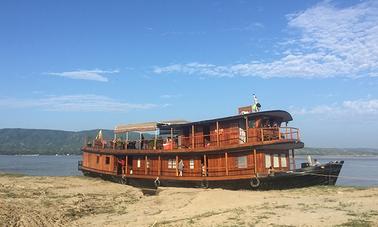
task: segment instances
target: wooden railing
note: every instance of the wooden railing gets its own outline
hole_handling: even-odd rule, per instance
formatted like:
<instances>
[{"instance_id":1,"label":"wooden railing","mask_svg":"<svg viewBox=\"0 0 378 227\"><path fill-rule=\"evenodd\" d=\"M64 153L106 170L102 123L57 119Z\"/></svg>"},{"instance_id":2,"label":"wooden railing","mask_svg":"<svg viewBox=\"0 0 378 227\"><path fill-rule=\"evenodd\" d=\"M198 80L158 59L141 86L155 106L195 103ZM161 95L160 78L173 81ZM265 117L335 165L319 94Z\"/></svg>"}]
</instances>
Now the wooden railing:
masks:
<instances>
[{"instance_id":1,"label":"wooden railing","mask_svg":"<svg viewBox=\"0 0 378 227\"><path fill-rule=\"evenodd\" d=\"M141 150L139 149L151 150L158 149L171 150L182 149L205 148L224 147L224 146L240 144L255 144L269 142L292 141L300 141L300 134L298 128L288 127L270 127L268 128L251 128L247 130L234 129L230 132L224 133L226 132L220 133L213 132L204 135L190 136L175 136L172 140L169 136L167 141L161 138L154 139L134 140L124 141L116 140L118 141L110 140L94 141L88 144L87 147L104 148L122 150L130 149L135 150L133 149Z\"/></svg>"}]
</instances>

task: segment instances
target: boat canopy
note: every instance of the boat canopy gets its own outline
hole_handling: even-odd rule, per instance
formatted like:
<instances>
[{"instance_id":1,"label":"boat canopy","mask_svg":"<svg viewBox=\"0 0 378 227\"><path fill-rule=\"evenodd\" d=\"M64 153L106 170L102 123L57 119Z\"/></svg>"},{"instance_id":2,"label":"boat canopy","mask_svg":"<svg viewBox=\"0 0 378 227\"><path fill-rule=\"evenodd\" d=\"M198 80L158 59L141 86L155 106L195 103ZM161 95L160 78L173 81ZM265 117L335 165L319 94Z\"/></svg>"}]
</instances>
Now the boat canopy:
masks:
<instances>
[{"instance_id":1,"label":"boat canopy","mask_svg":"<svg viewBox=\"0 0 378 227\"><path fill-rule=\"evenodd\" d=\"M185 124L189 123L189 121L181 120L172 120L170 121L152 122L140 123L134 124L120 125L116 126L114 130L115 134L119 134L129 132L150 132L155 131L161 126L166 126L180 124Z\"/></svg>"},{"instance_id":2,"label":"boat canopy","mask_svg":"<svg viewBox=\"0 0 378 227\"><path fill-rule=\"evenodd\" d=\"M279 110L274 110L270 111L263 111L244 114L231 116L228 117L218 118L207 120L197 121L195 122L179 123L171 125L161 125L160 129L168 129L171 127L177 128L180 127L194 125L200 125L213 123L217 122L241 119L246 117L250 117L254 118L259 117L265 117L278 119L282 122L288 122L293 120L292 116L287 111Z\"/></svg>"},{"instance_id":3,"label":"boat canopy","mask_svg":"<svg viewBox=\"0 0 378 227\"><path fill-rule=\"evenodd\" d=\"M291 115L287 112L282 110L273 110L271 111L264 111L245 114L213 119L194 122L191 122L183 120L159 121L161 122L150 122L134 124L120 125L116 126L114 132L118 134L135 131L136 132L150 132L155 131L158 129L162 130L166 130L172 128L176 128L184 126L195 125L199 125L213 123L219 121L226 121L240 119L247 117L264 117L275 118L281 120L281 122L287 122L293 120Z\"/></svg>"}]
</instances>

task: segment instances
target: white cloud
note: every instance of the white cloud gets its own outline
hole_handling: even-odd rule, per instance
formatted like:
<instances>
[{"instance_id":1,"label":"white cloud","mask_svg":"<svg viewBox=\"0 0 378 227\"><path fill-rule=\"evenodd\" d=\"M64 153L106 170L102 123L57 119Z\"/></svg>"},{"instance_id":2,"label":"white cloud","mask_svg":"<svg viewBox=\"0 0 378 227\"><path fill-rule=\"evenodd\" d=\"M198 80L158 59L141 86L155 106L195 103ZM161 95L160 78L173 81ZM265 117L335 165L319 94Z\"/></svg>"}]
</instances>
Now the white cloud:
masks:
<instances>
[{"instance_id":1,"label":"white cloud","mask_svg":"<svg viewBox=\"0 0 378 227\"><path fill-rule=\"evenodd\" d=\"M353 115L357 115L378 116L378 99L370 99L366 100L361 99L357 100L350 100L344 101L340 104L324 105L315 106L310 108L302 108L298 109L291 107L292 113L300 115L329 115L338 116Z\"/></svg>"},{"instance_id":2,"label":"white cloud","mask_svg":"<svg viewBox=\"0 0 378 227\"><path fill-rule=\"evenodd\" d=\"M284 49L278 59L271 61L255 61L243 64L218 65L210 64L205 64L196 62L184 64L177 64L160 67L155 67L154 72L158 74L167 73L175 73L194 74L221 77L246 76L256 76L264 78L281 77L314 78L344 77L348 78L369 77L378 77L378 2L370 1L343 8L337 7L327 1L301 12L294 14L288 15L288 27L289 31L298 31L298 35L290 37L284 42Z\"/></svg>"},{"instance_id":3,"label":"white cloud","mask_svg":"<svg viewBox=\"0 0 378 227\"><path fill-rule=\"evenodd\" d=\"M107 82L108 80L108 78L104 76L104 74L108 74L119 73L119 70L106 71L104 70L94 69L96 70L79 70L75 71L57 72L53 72L47 73L48 75L59 76L68 78L72 79L91 80L103 82Z\"/></svg>"},{"instance_id":4,"label":"white cloud","mask_svg":"<svg viewBox=\"0 0 378 227\"><path fill-rule=\"evenodd\" d=\"M165 95L161 95L160 98L166 99L177 98L181 97L183 95L179 94L163 94Z\"/></svg>"},{"instance_id":5,"label":"white cloud","mask_svg":"<svg viewBox=\"0 0 378 227\"><path fill-rule=\"evenodd\" d=\"M0 108L5 108L7 109L14 108L18 109L31 108L39 109L45 111L75 112L126 112L131 110L146 109L156 108L159 106L155 104L136 104L119 101L105 96L103 96L88 94L90 95L74 95L54 96L50 96L42 98L36 99L24 99L4 98L0 98Z\"/></svg>"}]
</instances>

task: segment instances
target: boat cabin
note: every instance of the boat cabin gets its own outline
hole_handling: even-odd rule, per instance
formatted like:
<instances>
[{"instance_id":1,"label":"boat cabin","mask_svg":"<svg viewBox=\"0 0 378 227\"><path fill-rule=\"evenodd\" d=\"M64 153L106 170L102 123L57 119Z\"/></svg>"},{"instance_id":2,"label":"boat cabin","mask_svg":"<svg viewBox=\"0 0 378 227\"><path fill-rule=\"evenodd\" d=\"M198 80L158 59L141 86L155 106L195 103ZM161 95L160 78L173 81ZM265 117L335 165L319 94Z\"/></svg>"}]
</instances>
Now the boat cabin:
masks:
<instances>
[{"instance_id":1,"label":"boat cabin","mask_svg":"<svg viewBox=\"0 0 378 227\"><path fill-rule=\"evenodd\" d=\"M195 122L181 121L147 122L149 123L122 125L116 126L114 130L114 138L108 140L101 138L89 141L83 148L83 162L81 168L88 171L132 178L151 179L165 179L194 181L205 178L209 180L232 179L239 179L272 174L276 172L288 171L295 168L294 157L294 149L302 148L303 144L300 140L299 129L287 126L292 119L291 115L285 111L267 111L251 113L239 109L239 115Z\"/></svg>"}]
</instances>

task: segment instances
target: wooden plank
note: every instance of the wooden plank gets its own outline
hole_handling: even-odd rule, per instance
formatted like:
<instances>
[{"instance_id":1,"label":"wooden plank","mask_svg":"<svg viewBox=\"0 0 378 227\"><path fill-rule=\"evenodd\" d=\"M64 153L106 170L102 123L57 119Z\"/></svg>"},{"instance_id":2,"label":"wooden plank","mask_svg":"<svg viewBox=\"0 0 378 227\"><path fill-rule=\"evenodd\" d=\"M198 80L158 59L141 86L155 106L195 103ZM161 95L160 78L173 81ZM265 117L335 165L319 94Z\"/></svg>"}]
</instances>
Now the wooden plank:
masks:
<instances>
[{"instance_id":1,"label":"wooden plank","mask_svg":"<svg viewBox=\"0 0 378 227\"><path fill-rule=\"evenodd\" d=\"M225 163L226 167L225 165L226 169L226 175L228 176L229 175L228 170L228 154L229 153L225 152Z\"/></svg>"},{"instance_id":2,"label":"wooden plank","mask_svg":"<svg viewBox=\"0 0 378 227\"><path fill-rule=\"evenodd\" d=\"M128 137L129 135L127 131L126 133L126 141L125 148L127 151L128 141Z\"/></svg>"},{"instance_id":3,"label":"wooden plank","mask_svg":"<svg viewBox=\"0 0 378 227\"><path fill-rule=\"evenodd\" d=\"M154 141L154 145L153 149L156 150L157 146L157 129L155 132Z\"/></svg>"},{"instance_id":4,"label":"wooden plank","mask_svg":"<svg viewBox=\"0 0 378 227\"><path fill-rule=\"evenodd\" d=\"M204 175L207 176L207 161L206 154L204 154L204 166L205 168Z\"/></svg>"},{"instance_id":5,"label":"wooden plank","mask_svg":"<svg viewBox=\"0 0 378 227\"><path fill-rule=\"evenodd\" d=\"M171 128L171 150L173 150L173 143L174 145L173 140L173 128Z\"/></svg>"},{"instance_id":6,"label":"wooden plank","mask_svg":"<svg viewBox=\"0 0 378 227\"><path fill-rule=\"evenodd\" d=\"M125 173L123 174L127 175L128 171L128 156L127 154L125 160L126 158L125 162L126 160L125 167Z\"/></svg>"},{"instance_id":7,"label":"wooden plank","mask_svg":"<svg viewBox=\"0 0 378 227\"><path fill-rule=\"evenodd\" d=\"M148 160L147 155L145 155L145 175L147 175L147 164Z\"/></svg>"},{"instance_id":8,"label":"wooden plank","mask_svg":"<svg viewBox=\"0 0 378 227\"><path fill-rule=\"evenodd\" d=\"M195 147L195 127L196 126L192 125L192 149L196 148Z\"/></svg>"},{"instance_id":9,"label":"wooden plank","mask_svg":"<svg viewBox=\"0 0 378 227\"><path fill-rule=\"evenodd\" d=\"M300 136L299 129L297 129L297 140L300 141Z\"/></svg>"},{"instance_id":10,"label":"wooden plank","mask_svg":"<svg viewBox=\"0 0 378 227\"><path fill-rule=\"evenodd\" d=\"M249 141L249 130L248 117L245 117L246 127L246 143L250 142Z\"/></svg>"},{"instance_id":11,"label":"wooden plank","mask_svg":"<svg viewBox=\"0 0 378 227\"><path fill-rule=\"evenodd\" d=\"M161 158L159 154L158 159L158 176L162 175L161 174Z\"/></svg>"},{"instance_id":12,"label":"wooden plank","mask_svg":"<svg viewBox=\"0 0 378 227\"><path fill-rule=\"evenodd\" d=\"M292 154L293 166L293 170L296 168L295 161L294 149L292 149Z\"/></svg>"},{"instance_id":13,"label":"wooden plank","mask_svg":"<svg viewBox=\"0 0 378 227\"><path fill-rule=\"evenodd\" d=\"M217 136L216 134L217 138L216 137L217 140L217 144L218 148L220 144L219 137L219 123L217 120L216 125Z\"/></svg>"},{"instance_id":14,"label":"wooden plank","mask_svg":"<svg viewBox=\"0 0 378 227\"><path fill-rule=\"evenodd\" d=\"M176 154L176 176L178 176L178 157Z\"/></svg>"},{"instance_id":15,"label":"wooden plank","mask_svg":"<svg viewBox=\"0 0 378 227\"><path fill-rule=\"evenodd\" d=\"M257 154L256 149L253 150L254 154L254 169L256 175L257 173Z\"/></svg>"}]
</instances>

